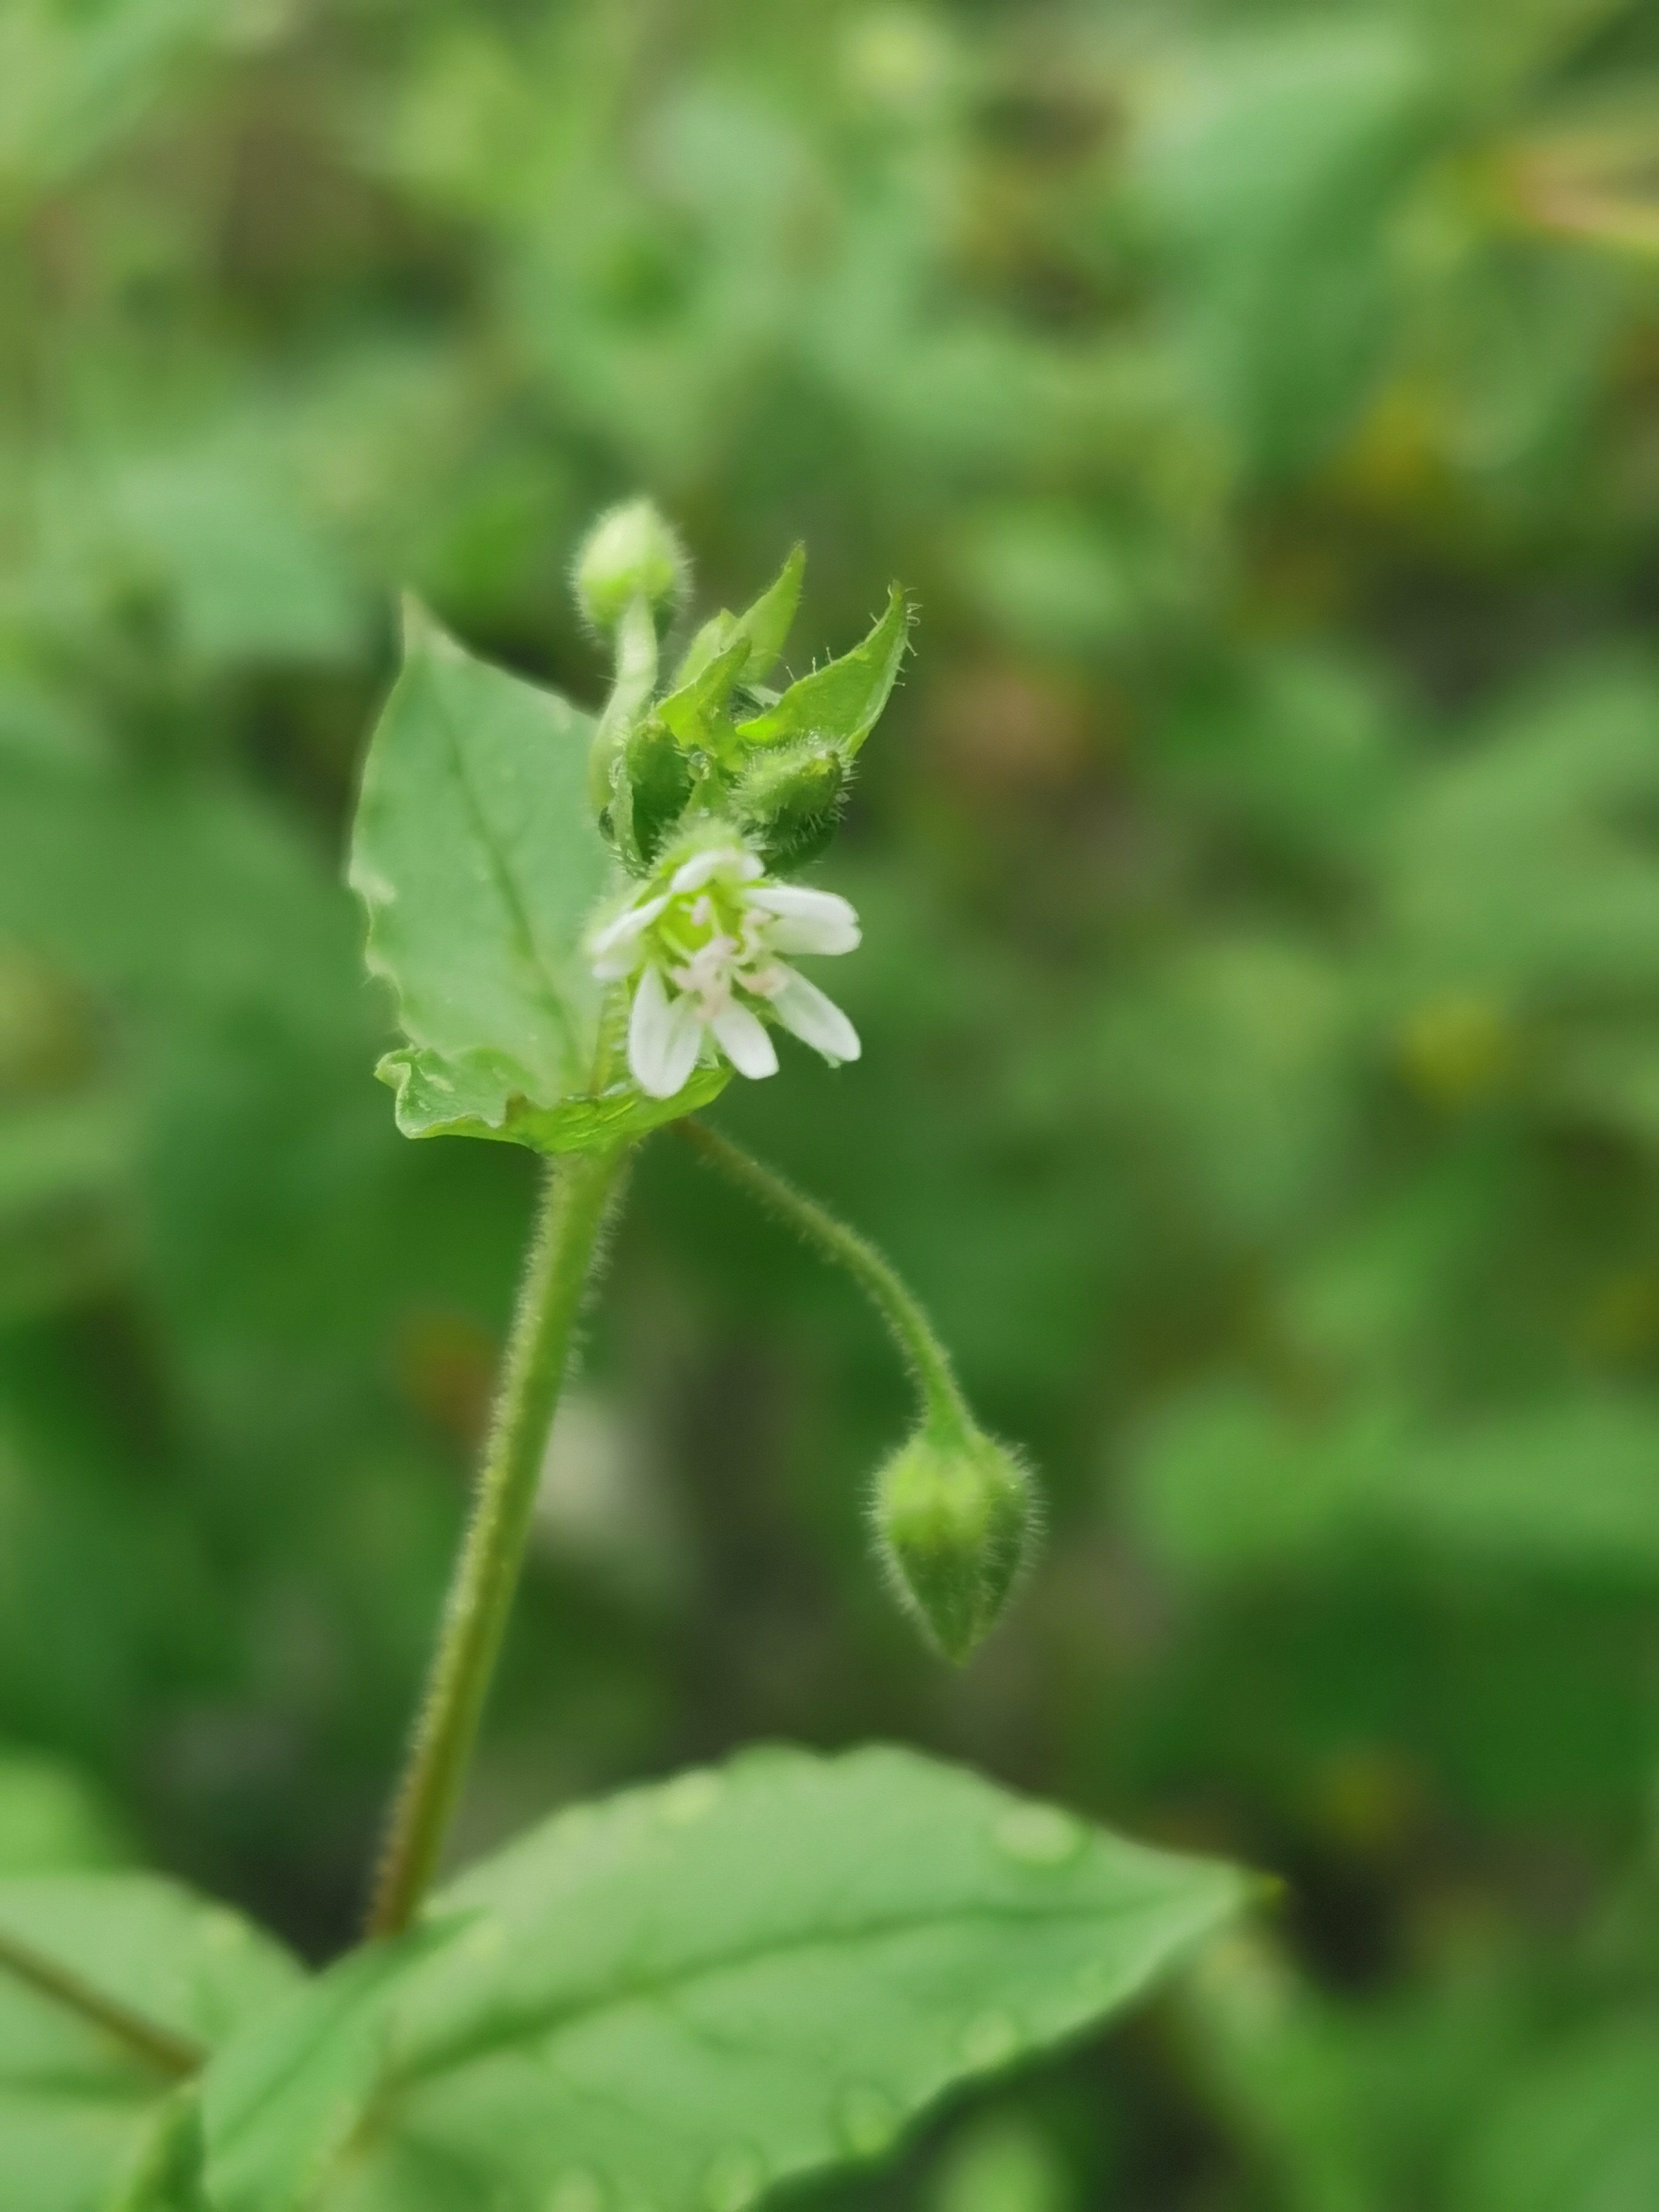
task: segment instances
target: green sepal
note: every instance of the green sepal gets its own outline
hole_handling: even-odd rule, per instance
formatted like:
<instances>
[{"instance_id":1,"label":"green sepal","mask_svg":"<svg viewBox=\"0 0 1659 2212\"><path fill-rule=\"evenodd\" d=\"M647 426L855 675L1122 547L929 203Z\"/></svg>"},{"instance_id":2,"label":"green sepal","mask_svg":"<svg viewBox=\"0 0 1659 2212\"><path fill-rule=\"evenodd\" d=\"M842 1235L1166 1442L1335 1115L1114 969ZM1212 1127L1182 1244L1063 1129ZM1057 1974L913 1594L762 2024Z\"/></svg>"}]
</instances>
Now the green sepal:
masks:
<instances>
[{"instance_id":1,"label":"green sepal","mask_svg":"<svg viewBox=\"0 0 1659 2212\"><path fill-rule=\"evenodd\" d=\"M840 740L848 759L854 756L886 705L908 644L909 610L901 588L893 585L884 611L867 637L851 652L796 681L763 714L738 726L737 737L746 746L774 744L811 734Z\"/></svg>"},{"instance_id":2,"label":"green sepal","mask_svg":"<svg viewBox=\"0 0 1659 2212\"><path fill-rule=\"evenodd\" d=\"M507 1056L484 1048L453 1056L405 1047L384 1055L375 1074L394 1091L396 1126L408 1138L458 1135L519 1144L546 1155L608 1148L704 1107L723 1091L732 1071L723 1064L698 1066L679 1094L665 1101L647 1097L627 1082L597 1094L575 1094L550 1105L539 1104L526 1091L524 1073Z\"/></svg>"},{"instance_id":3,"label":"green sepal","mask_svg":"<svg viewBox=\"0 0 1659 2212\"><path fill-rule=\"evenodd\" d=\"M674 678L676 689L690 684L710 662L741 639L750 647L743 672L745 681L751 684L763 681L781 653L798 609L805 566L805 548L799 543L791 550L776 580L738 617L724 610L702 626L689 646Z\"/></svg>"},{"instance_id":4,"label":"green sepal","mask_svg":"<svg viewBox=\"0 0 1659 2212\"><path fill-rule=\"evenodd\" d=\"M708 663L693 679L676 689L660 702L656 712L679 744L686 749L701 748L719 755L731 750L731 725L727 710L733 690L744 672L750 652L747 640L739 635Z\"/></svg>"},{"instance_id":5,"label":"green sepal","mask_svg":"<svg viewBox=\"0 0 1659 2212\"><path fill-rule=\"evenodd\" d=\"M777 578L738 619L738 634L748 639L750 649L744 681L751 684L764 681L782 653L797 612L803 584L806 557L805 545L797 542L787 557Z\"/></svg>"}]
</instances>

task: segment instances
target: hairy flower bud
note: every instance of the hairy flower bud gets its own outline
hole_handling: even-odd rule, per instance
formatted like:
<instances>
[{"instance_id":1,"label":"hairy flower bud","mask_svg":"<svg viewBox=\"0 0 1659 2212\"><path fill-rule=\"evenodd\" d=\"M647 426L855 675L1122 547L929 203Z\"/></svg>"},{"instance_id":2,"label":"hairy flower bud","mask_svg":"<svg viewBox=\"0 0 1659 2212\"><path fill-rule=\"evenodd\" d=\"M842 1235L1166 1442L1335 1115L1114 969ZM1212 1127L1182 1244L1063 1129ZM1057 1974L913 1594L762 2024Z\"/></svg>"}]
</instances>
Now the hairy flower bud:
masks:
<instances>
[{"instance_id":1,"label":"hairy flower bud","mask_svg":"<svg viewBox=\"0 0 1659 2212\"><path fill-rule=\"evenodd\" d=\"M660 719L653 714L629 732L623 743L621 775L610 813L611 829L625 860L647 868L653 863L691 795L693 778L690 759Z\"/></svg>"},{"instance_id":2,"label":"hairy flower bud","mask_svg":"<svg viewBox=\"0 0 1659 2212\"><path fill-rule=\"evenodd\" d=\"M577 556L574 574L574 592L584 617L600 632L614 629L632 602L641 598L654 609L680 600L689 588L689 562L674 532L650 500L640 499L611 509L594 524Z\"/></svg>"},{"instance_id":3,"label":"hairy flower bud","mask_svg":"<svg viewBox=\"0 0 1659 2212\"><path fill-rule=\"evenodd\" d=\"M832 837L846 792L848 770L842 751L834 744L810 738L793 745L755 749L750 755L734 787L733 798L740 822L770 866L782 870L799 868L820 854Z\"/></svg>"},{"instance_id":4,"label":"hairy flower bud","mask_svg":"<svg viewBox=\"0 0 1659 2212\"><path fill-rule=\"evenodd\" d=\"M958 1664L965 1661L998 1620L1035 1534L1036 1502L1031 1479L1012 1453L979 1431L935 1416L890 1459L878 1477L873 1516L878 1544L897 1595L943 1656Z\"/></svg>"}]
</instances>

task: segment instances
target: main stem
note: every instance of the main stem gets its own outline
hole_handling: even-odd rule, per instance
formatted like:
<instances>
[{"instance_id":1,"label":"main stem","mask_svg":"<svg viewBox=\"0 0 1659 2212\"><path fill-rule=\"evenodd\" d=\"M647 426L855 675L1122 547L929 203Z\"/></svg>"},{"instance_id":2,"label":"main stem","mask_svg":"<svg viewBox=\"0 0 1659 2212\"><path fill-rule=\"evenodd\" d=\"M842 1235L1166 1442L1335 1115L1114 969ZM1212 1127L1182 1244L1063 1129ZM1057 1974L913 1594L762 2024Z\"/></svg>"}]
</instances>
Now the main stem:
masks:
<instances>
[{"instance_id":1,"label":"main stem","mask_svg":"<svg viewBox=\"0 0 1659 2212\"><path fill-rule=\"evenodd\" d=\"M874 1245L780 1175L704 1125L689 1118L672 1125L702 1157L854 1277L878 1310L913 1373L929 1414L969 1427L975 1425L945 1351L917 1298Z\"/></svg>"},{"instance_id":2,"label":"main stem","mask_svg":"<svg viewBox=\"0 0 1659 2212\"><path fill-rule=\"evenodd\" d=\"M547 1170L538 1224L527 1260L490 1435L477 1486L474 1511L453 1570L441 1632L407 1763L398 1792L368 1925L370 1936L395 1936L412 1921L434 1874L459 1792L511 1607L532 1515L546 1441L570 1358L573 1333L605 1213L624 1153L569 1155Z\"/></svg>"}]
</instances>

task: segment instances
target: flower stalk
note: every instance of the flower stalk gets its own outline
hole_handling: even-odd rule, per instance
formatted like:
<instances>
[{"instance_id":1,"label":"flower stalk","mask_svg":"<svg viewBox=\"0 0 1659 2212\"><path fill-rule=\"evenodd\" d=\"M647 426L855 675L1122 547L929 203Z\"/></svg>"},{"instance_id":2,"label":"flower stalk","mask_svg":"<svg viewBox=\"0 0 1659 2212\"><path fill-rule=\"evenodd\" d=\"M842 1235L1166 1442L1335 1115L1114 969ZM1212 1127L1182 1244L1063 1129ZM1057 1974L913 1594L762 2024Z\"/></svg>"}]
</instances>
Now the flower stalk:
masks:
<instances>
[{"instance_id":1,"label":"flower stalk","mask_svg":"<svg viewBox=\"0 0 1659 2212\"><path fill-rule=\"evenodd\" d=\"M854 1278L878 1313L913 1375L927 1417L950 1426L974 1427L972 1414L955 1376L948 1353L915 1296L875 1246L779 1174L703 1124L688 1117L672 1125L699 1156Z\"/></svg>"},{"instance_id":2,"label":"flower stalk","mask_svg":"<svg viewBox=\"0 0 1659 2212\"><path fill-rule=\"evenodd\" d=\"M534 1507L546 1442L571 1357L574 1328L606 1216L627 1154L624 1150L567 1156L546 1169L540 1213L526 1263L492 1428L479 1476L474 1510L456 1561L440 1633L403 1778L398 1791L368 1923L370 1936L395 1936L413 1921L436 1870L459 1794L514 1595Z\"/></svg>"},{"instance_id":3,"label":"flower stalk","mask_svg":"<svg viewBox=\"0 0 1659 2212\"><path fill-rule=\"evenodd\" d=\"M871 1521L878 1553L896 1595L933 1648L954 1663L964 1662L994 1626L1030 1555L1040 1517L1033 1480L1018 1455L980 1428L957 1382L947 1353L915 1297L873 1245L774 1171L698 1122L687 1119L674 1125L700 1155L854 1277L880 1314L911 1370L922 1402L917 1430L878 1472L872 1490Z\"/></svg>"}]
</instances>

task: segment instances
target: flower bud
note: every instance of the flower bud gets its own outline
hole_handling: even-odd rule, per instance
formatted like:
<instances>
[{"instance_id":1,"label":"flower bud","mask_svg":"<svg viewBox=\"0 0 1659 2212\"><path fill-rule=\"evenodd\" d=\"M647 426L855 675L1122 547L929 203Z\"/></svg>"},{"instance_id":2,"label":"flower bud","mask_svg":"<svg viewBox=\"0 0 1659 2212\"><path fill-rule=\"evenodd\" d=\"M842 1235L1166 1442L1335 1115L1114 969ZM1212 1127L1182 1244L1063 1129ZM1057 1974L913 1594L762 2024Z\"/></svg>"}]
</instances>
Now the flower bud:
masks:
<instances>
[{"instance_id":1,"label":"flower bud","mask_svg":"<svg viewBox=\"0 0 1659 2212\"><path fill-rule=\"evenodd\" d=\"M994 1624L1010 1593L1035 1532L1036 1501L1030 1476L1012 1452L977 1430L933 1418L893 1456L878 1477L873 1517L878 1544L898 1598L942 1655L957 1664L964 1662Z\"/></svg>"},{"instance_id":2,"label":"flower bud","mask_svg":"<svg viewBox=\"0 0 1659 2212\"><path fill-rule=\"evenodd\" d=\"M613 630L634 600L642 598L654 609L683 599L689 586L689 563L674 532L650 500L640 499L609 510L593 525L577 556L574 574L574 594L584 617L599 631Z\"/></svg>"},{"instance_id":3,"label":"flower bud","mask_svg":"<svg viewBox=\"0 0 1659 2212\"><path fill-rule=\"evenodd\" d=\"M810 738L796 744L755 749L746 762L733 789L734 803L745 831L775 870L793 870L818 856L832 837L847 790L848 769L839 747Z\"/></svg>"},{"instance_id":4,"label":"flower bud","mask_svg":"<svg viewBox=\"0 0 1659 2212\"><path fill-rule=\"evenodd\" d=\"M688 757L659 716L650 715L626 736L622 750L622 778L617 798L626 797L626 836L617 841L631 849L625 855L647 868L656 860L665 841L682 814L692 793L693 777ZM612 823L619 832L625 827L615 818L622 810L613 804Z\"/></svg>"}]
</instances>

